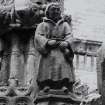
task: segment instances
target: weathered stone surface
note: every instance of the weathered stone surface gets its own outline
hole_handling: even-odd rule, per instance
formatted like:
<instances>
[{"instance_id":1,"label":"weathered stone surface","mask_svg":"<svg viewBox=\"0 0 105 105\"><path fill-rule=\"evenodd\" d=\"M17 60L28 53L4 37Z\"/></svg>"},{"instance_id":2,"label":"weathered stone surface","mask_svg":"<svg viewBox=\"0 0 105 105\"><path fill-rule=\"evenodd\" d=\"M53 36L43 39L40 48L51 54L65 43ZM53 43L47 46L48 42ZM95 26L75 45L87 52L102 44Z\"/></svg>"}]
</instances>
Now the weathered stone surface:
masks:
<instances>
[{"instance_id":1,"label":"weathered stone surface","mask_svg":"<svg viewBox=\"0 0 105 105\"><path fill-rule=\"evenodd\" d=\"M70 92L69 93L65 93L61 90L51 90L53 89L49 90L48 92L40 91L36 98L35 102L37 105L48 104L56 104L58 105L61 104L59 105L66 104L69 105L67 104L72 105L79 105L81 101L81 99L80 99L74 94Z\"/></svg>"},{"instance_id":2,"label":"weathered stone surface","mask_svg":"<svg viewBox=\"0 0 105 105\"><path fill-rule=\"evenodd\" d=\"M0 81L1 85L8 85L8 80L15 79L14 77L16 77L17 80L18 78L18 85L22 86L24 87L17 87L17 86L14 81L11 81L11 86L9 82L9 88L8 86L0 88L0 104L7 103L11 105L16 104L20 104L24 105L28 104L33 105L33 98L35 98L37 93L39 92L38 87L36 83L36 79L38 64L38 58L39 56L37 52L35 51L34 46L33 39L36 23L38 23L39 18L38 16L36 20L36 14L34 14L34 8L26 8L18 9L15 12L12 8L13 11L12 12L10 7L10 11L8 11L4 10L9 6L5 7L7 7L2 9L5 9L0 13L2 13L0 19L1 17L1 21L0 21L6 28L7 29L9 24L10 24L9 30L9 33L3 34L5 33L0 33L3 35L2 39L0 39L1 46L0 53L2 57L1 62ZM61 90L57 92L53 91L53 92L46 94L48 95L42 94L42 96L38 96L36 100L39 100L37 104L55 104L60 105L64 104L75 105L79 105L80 101L80 99L78 103L75 96L71 98L72 95L70 94L62 94ZM77 49L77 54L78 52L84 54L88 52L81 52L85 49L84 45L86 44L83 44L83 46L80 43L80 47L82 46L82 48ZM3 26L1 29L4 29L3 32L7 32L6 31ZM8 0L10 1L6 3L12 3L11 0ZM16 16L14 20L14 11ZM34 0L36 1L32 3L34 3L40 0ZM94 46L92 46L92 49L94 49ZM43 102L42 100L48 100ZM42 11L40 14L42 15ZM27 87L27 85L29 86L31 87ZM61 6L63 2L62 1ZM3 6L5 4L4 2ZM2 21L3 18L4 21ZM2 16L5 15L4 17ZM12 23L11 25L10 22ZM30 29L33 28L32 30ZM56 93L58 94L53 94ZM32 96L32 100L31 98ZM56 100L57 98L57 102Z\"/></svg>"}]
</instances>

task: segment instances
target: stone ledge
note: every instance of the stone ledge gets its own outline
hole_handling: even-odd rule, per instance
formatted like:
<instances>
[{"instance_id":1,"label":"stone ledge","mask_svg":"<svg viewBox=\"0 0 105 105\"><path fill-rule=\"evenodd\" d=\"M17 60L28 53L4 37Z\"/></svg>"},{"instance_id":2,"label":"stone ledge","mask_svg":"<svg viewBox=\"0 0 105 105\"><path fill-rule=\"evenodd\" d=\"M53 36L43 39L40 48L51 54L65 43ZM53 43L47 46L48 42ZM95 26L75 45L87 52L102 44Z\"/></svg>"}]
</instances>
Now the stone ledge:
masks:
<instances>
[{"instance_id":1,"label":"stone ledge","mask_svg":"<svg viewBox=\"0 0 105 105\"><path fill-rule=\"evenodd\" d=\"M62 91L62 90L51 90L48 92L42 92L44 91L39 92L38 96L37 96L35 101L33 102L38 103L42 102L51 101L62 102L73 103L80 104L81 103L81 99L79 98L74 94L70 92L67 94Z\"/></svg>"}]
</instances>

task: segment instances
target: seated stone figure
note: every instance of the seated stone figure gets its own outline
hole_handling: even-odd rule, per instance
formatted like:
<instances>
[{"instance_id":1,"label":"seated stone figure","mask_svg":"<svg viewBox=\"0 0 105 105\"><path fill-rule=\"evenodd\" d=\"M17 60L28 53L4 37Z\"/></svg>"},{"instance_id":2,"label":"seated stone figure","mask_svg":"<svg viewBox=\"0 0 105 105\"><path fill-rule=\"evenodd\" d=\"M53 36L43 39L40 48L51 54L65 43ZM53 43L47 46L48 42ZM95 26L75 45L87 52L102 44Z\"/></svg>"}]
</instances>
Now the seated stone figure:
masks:
<instances>
[{"instance_id":1,"label":"seated stone figure","mask_svg":"<svg viewBox=\"0 0 105 105\"><path fill-rule=\"evenodd\" d=\"M71 46L73 39L71 32L71 28L69 24L61 17L61 11L60 7L58 3L52 3L47 6L45 14L46 16L42 23L39 24L36 30L35 37L35 46L41 56L39 65L37 81L38 85L40 89L46 91L50 89L62 89L65 91L72 90L72 85L75 81L75 78L73 66L73 60L74 54L72 49Z\"/></svg>"}]
</instances>

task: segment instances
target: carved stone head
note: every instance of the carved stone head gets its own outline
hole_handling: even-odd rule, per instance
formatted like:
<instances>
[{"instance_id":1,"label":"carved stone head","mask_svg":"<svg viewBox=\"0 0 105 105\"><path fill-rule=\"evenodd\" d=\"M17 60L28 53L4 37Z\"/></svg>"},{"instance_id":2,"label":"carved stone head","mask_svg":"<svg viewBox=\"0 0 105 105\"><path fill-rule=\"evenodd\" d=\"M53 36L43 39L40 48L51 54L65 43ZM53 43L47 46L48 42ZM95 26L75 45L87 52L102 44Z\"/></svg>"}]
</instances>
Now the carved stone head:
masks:
<instances>
[{"instance_id":1,"label":"carved stone head","mask_svg":"<svg viewBox=\"0 0 105 105\"><path fill-rule=\"evenodd\" d=\"M47 18L51 19L55 21L55 20L59 20L61 17L61 11L60 4L58 3L50 3L47 7L45 13Z\"/></svg>"}]
</instances>

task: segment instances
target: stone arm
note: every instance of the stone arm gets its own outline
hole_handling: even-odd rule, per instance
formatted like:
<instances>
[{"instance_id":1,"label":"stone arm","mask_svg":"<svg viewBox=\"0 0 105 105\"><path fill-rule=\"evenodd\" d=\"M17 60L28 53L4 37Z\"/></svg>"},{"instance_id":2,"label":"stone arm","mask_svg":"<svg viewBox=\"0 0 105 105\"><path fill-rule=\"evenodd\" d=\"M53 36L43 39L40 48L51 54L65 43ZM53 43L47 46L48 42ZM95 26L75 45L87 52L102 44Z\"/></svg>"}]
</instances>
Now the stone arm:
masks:
<instances>
[{"instance_id":1,"label":"stone arm","mask_svg":"<svg viewBox=\"0 0 105 105\"><path fill-rule=\"evenodd\" d=\"M64 39L68 44L68 49L69 47L71 57L74 57L73 48L73 43L74 39L72 34L72 30L70 26L66 21L64 24L64 34L65 38Z\"/></svg>"},{"instance_id":2,"label":"stone arm","mask_svg":"<svg viewBox=\"0 0 105 105\"><path fill-rule=\"evenodd\" d=\"M66 41L70 44L74 43L73 42L73 41L72 28L70 26L66 21L64 24L64 31L65 41Z\"/></svg>"},{"instance_id":3,"label":"stone arm","mask_svg":"<svg viewBox=\"0 0 105 105\"><path fill-rule=\"evenodd\" d=\"M48 53L48 49L46 47L47 41L48 43L48 38L46 38L46 35L44 23L40 23L37 28L35 34L34 42L35 46L35 47L38 51L40 53L46 55Z\"/></svg>"}]
</instances>

